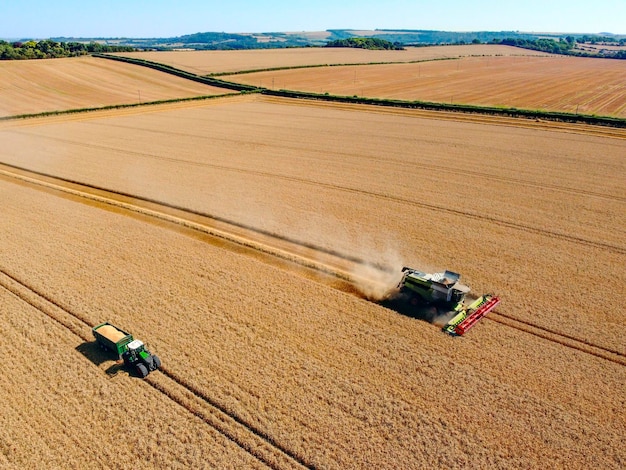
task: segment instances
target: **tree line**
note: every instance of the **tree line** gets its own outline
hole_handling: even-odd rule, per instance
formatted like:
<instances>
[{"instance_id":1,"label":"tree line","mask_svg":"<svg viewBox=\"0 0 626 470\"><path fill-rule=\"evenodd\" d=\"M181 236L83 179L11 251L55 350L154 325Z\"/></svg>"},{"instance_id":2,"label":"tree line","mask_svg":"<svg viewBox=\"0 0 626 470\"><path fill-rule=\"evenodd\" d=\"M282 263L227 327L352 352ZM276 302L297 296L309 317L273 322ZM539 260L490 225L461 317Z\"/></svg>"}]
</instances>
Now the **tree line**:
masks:
<instances>
[{"instance_id":1,"label":"tree line","mask_svg":"<svg viewBox=\"0 0 626 470\"><path fill-rule=\"evenodd\" d=\"M582 43L582 38L576 38L572 36L568 36L564 39L562 38L557 41L553 39L544 38L532 40L509 38L499 41L500 44L513 46L555 54L570 55L586 57L599 57L621 59L626 59L626 51L622 50L609 54L597 55L599 54L592 54L576 48L577 41ZM623 45L622 41L616 44Z\"/></svg>"},{"instance_id":2,"label":"tree line","mask_svg":"<svg viewBox=\"0 0 626 470\"><path fill-rule=\"evenodd\" d=\"M561 39L558 41L546 38L533 40L523 39L507 38L500 41L500 44L514 46L528 49L557 54L570 54L574 49L576 42L572 37L568 36L565 40Z\"/></svg>"},{"instance_id":3,"label":"tree line","mask_svg":"<svg viewBox=\"0 0 626 470\"><path fill-rule=\"evenodd\" d=\"M359 48L375 50L405 50L401 43L393 43L384 39L368 37L350 37L350 38L334 40L327 43L325 47L340 47Z\"/></svg>"},{"instance_id":4,"label":"tree line","mask_svg":"<svg viewBox=\"0 0 626 470\"><path fill-rule=\"evenodd\" d=\"M40 59L53 58L70 57L84 55L91 53L124 52L130 52L136 50L132 47L126 46L116 46L92 42L88 43L70 42L58 42L51 40L45 40L37 41L31 40L23 42L19 41L10 43L5 41L0 40L0 60Z\"/></svg>"}]
</instances>

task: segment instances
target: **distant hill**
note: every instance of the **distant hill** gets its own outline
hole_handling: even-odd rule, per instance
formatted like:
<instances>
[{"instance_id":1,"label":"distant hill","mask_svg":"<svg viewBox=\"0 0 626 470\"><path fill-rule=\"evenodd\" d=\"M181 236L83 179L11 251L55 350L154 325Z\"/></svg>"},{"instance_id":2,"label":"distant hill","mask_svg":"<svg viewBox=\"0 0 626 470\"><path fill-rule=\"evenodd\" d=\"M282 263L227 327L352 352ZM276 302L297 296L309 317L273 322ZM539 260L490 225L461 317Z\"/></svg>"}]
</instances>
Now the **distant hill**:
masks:
<instances>
[{"instance_id":1,"label":"distant hill","mask_svg":"<svg viewBox=\"0 0 626 470\"><path fill-rule=\"evenodd\" d=\"M566 33L531 33L515 31L502 31L496 32L488 31L462 32L419 30L400 30L378 29L374 30L332 29L332 30L312 32L285 32L241 33L237 34L218 32L203 32L168 38L78 38L58 37L49 39L61 42L91 42L119 46L128 46L139 49L164 50L183 49L206 50L256 49L265 48L310 47L320 47L334 41L357 37L381 39L404 46L416 46L446 44L492 43L508 39L530 41L541 39L552 39L557 41L570 36L576 38L592 38L601 36ZM626 35L613 35L603 32L601 38L617 43L626 41Z\"/></svg>"}]
</instances>

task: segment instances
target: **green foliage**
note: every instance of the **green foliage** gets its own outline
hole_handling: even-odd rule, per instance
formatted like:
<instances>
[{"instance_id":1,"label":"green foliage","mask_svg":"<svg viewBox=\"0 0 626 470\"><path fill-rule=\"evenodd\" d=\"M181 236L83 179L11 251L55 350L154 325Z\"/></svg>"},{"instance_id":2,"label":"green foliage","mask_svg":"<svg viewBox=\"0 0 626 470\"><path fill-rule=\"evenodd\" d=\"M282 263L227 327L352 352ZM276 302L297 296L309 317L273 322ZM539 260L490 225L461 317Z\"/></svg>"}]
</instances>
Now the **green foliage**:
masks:
<instances>
[{"instance_id":1,"label":"green foliage","mask_svg":"<svg viewBox=\"0 0 626 470\"><path fill-rule=\"evenodd\" d=\"M248 49L258 47L258 40L254 37L245 35L224 33L207 32L203 33L197 33L189 35L181 36L177 39L179 43L200 50L211 50Z\"/></svg>"},{"instance_id":2,"label":"green foliage","mask_svg":"<svg viewBox=\"0 0 626 470\"><path fill-rule=\"evenodd\" d=\"M350 37L350 38L334 40L327 43L325 47L339 47L358 48L374 50L405 50L400 43L393 43L384 39L369 37Z\"/></svg>"},{"instance_id":3,"label":"green foliage","mask_svg":"<svg viewBox=\"0 0 626 470\"><path fill-rule=\"evenodd\" d=\"M557 40L544 38L532 40L525 39L507 38L500 41L499 44L507 45L546 52L556 54L580 56L622 59L626 59L626 51L620 51L610 54L593 54L576 49L576 42L585 42L594 44L598 43L597 39L605 39L612 42L610 43L622 45L622 39L618 42L614 39L603 37L599 37L583 36L577 39L572 36L568 36L564 39Z\"/></svg>"},{"instance_id":4,"label":"green foliage","mask_svg":"<svg viewBox=\"0 0 626 470\"><path fill-rule=\"evenodd\" d=\"M88 53L102 53L125 52L131 52L135 50L135 48L128 46L120 46L104 44L99 43L95 42L91 42L85 45L85 48Z\"/></svg>"},{"instance_id":5,"label":"green foliage","mask_svg":"<svg viewBox=\"0 0 626 470\"><path fill-rule=\"evenodd\" d=\"M49 40L18 42L9 43L0 39L0 60L39 59L69 57L83 55L96 52L129 52L135 49L128 46L114 46L92 42L87 44L76 42L60 42Z\"/></svg>"},{"instance_id":6,"label":"green foliage","mask_svg":"<svg viewBox=\"0 0 626 470\"><path fill-rule=\"evenodd\" d=\"M138 103L111 105L97 107L79 108L57 111L49 111L38 113L7 116L0 116L0 121L7 121L17 119L24 119L49 116L74 114L97 111L130 108L167 104L174 103L194 101L209 100L216 99L232 95L232 93L226 93L228 94L210 95L199 96L184 98L177 98ZM244 90L240 93L246 93Z\"/></svg>"},{"instance_id":7,"label":"green foliage","mask_svg":"<svg viewBox=\"0 0 626 470\"><path fill-rule=\"evenodd\" d=\"M577 41L581 43L598 44L624 45L626 45L626 38L619 39L615 37L608 36L584 35L577 38Z\"/></svg>"},{"instance_id":8,"label":"green foliage","mask_svg":"<svg viewBox=\"0 0 626 470\"><path fill-rule=\"evenodd\" d=\"M142 59L120 56L114 56L105 54L93 53L94 57L98 57L128 63L143 66L191 80L213 86L225 88L240 91L256 91L257 87L221 80L216 78L200 76L168 65Z\"/></svg>"},{"instance_id":9,"label":"green foliage","mask_svg":"<svg viewBox=\"0 0 626 470\"><path fill-rule=\"evenodd\" d=\"M575 44L575 41L568 41L549 39L544 38L532 40L524 39L507 38L500 41L500 44L513 46L545 52L557 54L570 54Z\"/></svg>"},{"instance_id":10,"label":"green foliage","mask_svg":"<svg viewBox=\"0 0 626 470\"><path fill-rule=\"evenodd\" d=\"M59 42L102 43L133 47L140 50L170 50L174 49L213 50L252 49L305 47L324 47L328 42L358 37L384 40L397 46L418 46L479 43L484 44L497 43L506 38L534 40L542 38L551 38L558 42L562 35L552 33L532 34L513 31L477 31L461 32L418 30L398 30L380 29L362 32L346 29L327 30L328 35L311 35L304 32L274 32L235 34L220 32L202 32L170 38L90 38L54 37L49 39ZM602 36L568 36L567 42L600 42L604 44L618 44L626 39L623 35L610 35L606 33Z\"/></svg>"},{"instance_id":11,"label":"green foliage","mask_svg":"<svg viewBox=\"0 0 626 470\"><path fill-rule=\"evenodd\" d=\"M135 40L136 47L147 49L169 49L182 47L197 50L232 50L277 48L308 47L312 46L311 41L307 38L293 34L281 33L236 34L219 32L203 32L171 38L146 40Z\"/></svg>"},{"instance_id":12,"label":"green foliage","mask_svg":"<svg viewBox=\"0 0 626 470\"><path fill-rule=\"evenodd\" d=\"M401 44L404 46L419 46L453 44L468 44L477 41L481 43L488 43L494 40L500 40L509 37L528 39L534 39L538 36L510 31L500 32L481 31L469 32L436 31L430 30L412 30L402 29L396 30L382 29L378 29L367 34L367 37L384 39L391 42ZM331 34L329 40L344 39L355 36L354 31L348 30L328 30Z\"/></svg>"}]
</instances>

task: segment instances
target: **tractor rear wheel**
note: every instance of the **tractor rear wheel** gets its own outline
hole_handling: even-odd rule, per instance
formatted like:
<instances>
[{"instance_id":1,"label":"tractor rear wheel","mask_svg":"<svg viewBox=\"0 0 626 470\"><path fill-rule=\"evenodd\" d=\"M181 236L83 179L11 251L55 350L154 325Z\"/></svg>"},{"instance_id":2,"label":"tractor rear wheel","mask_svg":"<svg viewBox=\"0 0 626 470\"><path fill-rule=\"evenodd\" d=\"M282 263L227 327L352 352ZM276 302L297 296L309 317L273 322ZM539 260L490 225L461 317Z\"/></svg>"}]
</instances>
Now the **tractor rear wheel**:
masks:
<instances>
[{"instance_id":1,"label":"tractor rear wheel","mask_svg":"<svg viewBox=\"0 0 626 470\"><path fill-rule=\"evenodd\" d=\"M136 365L136 370L138 374L141 378L145 378L149 373L149 372L145 365L141 363Z\"/></svg>"},{"instance_id":2,"label":"tractor rear wheel","mask_svg":"<svg viewBox=\"0 0 626 470\"><path fill-rule=\"evenodd\" d=\"M158 356L157 355L153 355L152 358L153 358L153 362L154 368L155 370L160 368L161 366L161 362Z\"/></svg>"}]
</instances>

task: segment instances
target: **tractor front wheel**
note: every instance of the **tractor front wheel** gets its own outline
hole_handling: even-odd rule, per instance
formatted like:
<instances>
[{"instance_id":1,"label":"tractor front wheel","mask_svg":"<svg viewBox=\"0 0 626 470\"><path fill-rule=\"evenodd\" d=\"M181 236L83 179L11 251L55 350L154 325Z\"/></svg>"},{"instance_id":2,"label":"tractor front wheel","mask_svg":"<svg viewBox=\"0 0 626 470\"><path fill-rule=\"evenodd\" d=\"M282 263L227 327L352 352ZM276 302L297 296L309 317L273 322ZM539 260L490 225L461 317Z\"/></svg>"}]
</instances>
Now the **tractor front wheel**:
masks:
<instances>
[{"instance_id":1,"label":"tractor front wheel","mask_svg":"<svg viewBox=\"0 0 626 470\"><path fill-rule=\"evenodd\" d=\"M149 373L149 372L145 365L140 363L136 365L136 370L138 374L141 378L145 378Z\"/></svg>"},{"instance_id":2,"label":"tractor front wheel","mask_svg":"<svg viewBox=\"0 0 626 470\"><path fill-rule=\"evenodd\" d=\"M161 366L161 362L158 356L157 355L153 355L152 358L153 358L153 362L154 368L155 370L160 368Z\"/></svg>"}]
</instances>

